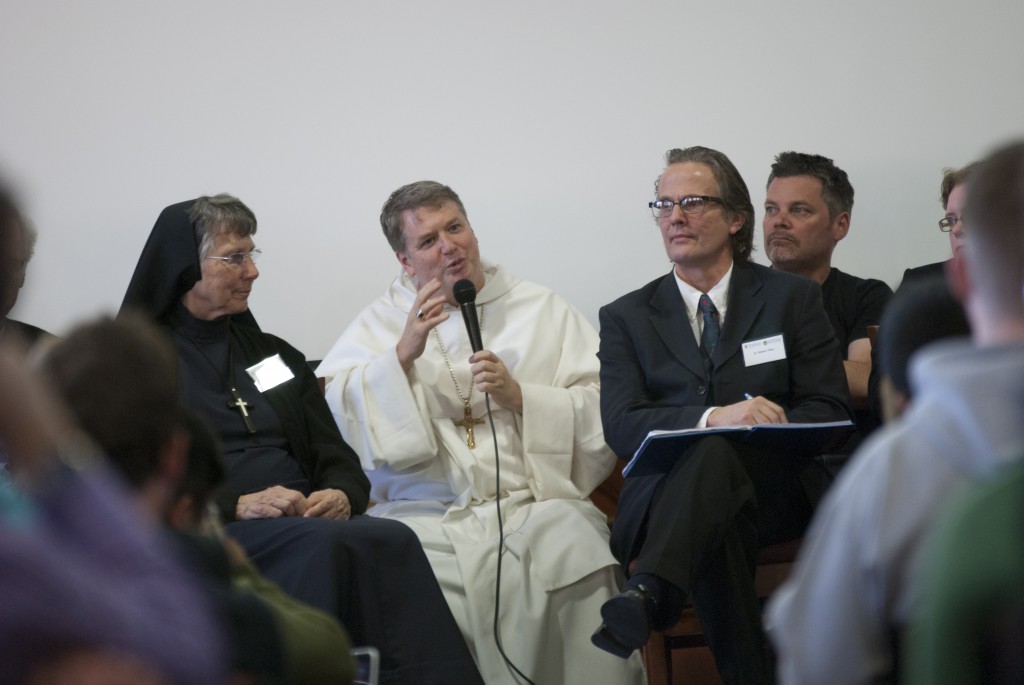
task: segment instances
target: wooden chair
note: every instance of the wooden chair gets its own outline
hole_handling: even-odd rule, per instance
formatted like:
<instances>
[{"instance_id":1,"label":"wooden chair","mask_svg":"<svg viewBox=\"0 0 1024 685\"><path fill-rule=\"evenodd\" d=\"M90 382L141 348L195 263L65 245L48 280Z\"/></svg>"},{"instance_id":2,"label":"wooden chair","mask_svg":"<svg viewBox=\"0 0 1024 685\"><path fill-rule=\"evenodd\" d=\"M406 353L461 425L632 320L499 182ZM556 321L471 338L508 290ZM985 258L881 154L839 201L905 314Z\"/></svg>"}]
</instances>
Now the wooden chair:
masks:
<instances>
[{"instance_id":1,"label":"wooden chair","mask_svg":"<svg viewBox=\"0 0 1024 685\"><path fill-rule=\"evenodd\" d=\"M621 471L621 465L617 463L605 481L597 487L590 497L591 501L604 513L608 519L609 529L614 524L618 500L624 481Z\"/></svg>"},{"instance_id":2,"label":"wooden chair","mask_svg":"<svg viewBox=\"0 0 1024 685\"><path fill-rule=\"evenodd\" d=\"M873 348L875 347L880 327L879 325L870 325L866 327L869 340Z\"/></svg>"}]
</instances>

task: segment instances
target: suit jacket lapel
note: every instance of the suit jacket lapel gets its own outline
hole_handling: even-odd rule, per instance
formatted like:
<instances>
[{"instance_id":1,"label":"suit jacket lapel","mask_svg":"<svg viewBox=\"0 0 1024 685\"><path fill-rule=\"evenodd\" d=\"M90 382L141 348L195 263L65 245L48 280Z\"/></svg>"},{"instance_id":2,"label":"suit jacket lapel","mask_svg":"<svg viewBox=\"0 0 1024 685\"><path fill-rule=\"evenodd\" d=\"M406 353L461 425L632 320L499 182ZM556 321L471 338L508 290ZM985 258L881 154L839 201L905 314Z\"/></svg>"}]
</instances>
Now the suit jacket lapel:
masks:
<instances>
[{"instance_id":1,"label":"suit jacket lapel","mask_svg":"<svg viewBox=\"0 0 1024 685\"><path fill-rule=\"evenodd\" d=\"M727 360L740 351L741 345L764 306L764 301L760 294L762 282L746 262L734 263L732 277L729 289L727 313L720 339L713 361L716 367L724 364Z\"/></svg>"},{"instance_id":2,"label":"suit jacket lapel","mask_svg":"<svg viewBox=\"0 0 1024 685\"><path fill-rule=\"evenodd\" d=\"M688 318L688 314L672 273L669 273L658 286L650 303L653 310L651 318L652 325L677 360L698 377L706 378L705 369L693 331Z\"/></svg>"}]
</instances>

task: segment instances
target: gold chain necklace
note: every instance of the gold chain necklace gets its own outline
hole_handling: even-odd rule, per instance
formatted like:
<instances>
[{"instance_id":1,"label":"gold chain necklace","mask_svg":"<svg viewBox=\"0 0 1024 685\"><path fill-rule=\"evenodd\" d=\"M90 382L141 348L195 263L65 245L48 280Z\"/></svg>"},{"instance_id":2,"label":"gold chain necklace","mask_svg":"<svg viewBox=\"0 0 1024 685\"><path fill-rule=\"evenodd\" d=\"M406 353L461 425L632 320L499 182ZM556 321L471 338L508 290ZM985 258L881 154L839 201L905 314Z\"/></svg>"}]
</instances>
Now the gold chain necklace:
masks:
<instances>
[{"instance_id":1,"label":"gold chain necklace","mask_svg":"<svg viewBox=\"0 0 1024 685\"><path fill-rule=\"evenodd\" d=\"M467 433L467 445L470 449L475 448L474 425L484 424L483 418L473 418L470 406L470 401L473 390L472 378L470 382L468 394L464 397L455 375L454 370L436 327L433 330L435 340L447 367L458 397L463 404L464 414L462 420L453 420L456 426L464 428ZM484 318L484 306L480 304L480 327L483 328Z\"/></svg>"}]
</instances>

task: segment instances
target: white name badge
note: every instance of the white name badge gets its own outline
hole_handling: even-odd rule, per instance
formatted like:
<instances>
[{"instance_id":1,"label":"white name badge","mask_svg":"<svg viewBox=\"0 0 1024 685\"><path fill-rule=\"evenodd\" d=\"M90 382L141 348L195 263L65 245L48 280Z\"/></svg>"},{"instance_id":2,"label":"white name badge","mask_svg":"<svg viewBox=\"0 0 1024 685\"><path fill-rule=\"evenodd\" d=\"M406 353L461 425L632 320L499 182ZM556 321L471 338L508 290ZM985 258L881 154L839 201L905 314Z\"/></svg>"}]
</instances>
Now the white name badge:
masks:
<instances>
[{"instance_id":1,"label":"white name badge","mask_svg":"<svg viewBox=\"0 0 1024 685\"><path fill-rule=\"evenodd\" d=\"M742 343L742 348L745 364L748 367L773 361L782 360L786 358L783 336L781 334Z\"/></svg>"},{"instance_id":2,"label":"white name badge","mask_svg":"<svg viewBox=\"0 0 1024 685\"><path fill-rule=\"evenodd\" d=\"M246 369L246 370L260 392L264 392L284 382L294 378L294 375L277 354L276 354Z\"/></svg>"}]
</instances>

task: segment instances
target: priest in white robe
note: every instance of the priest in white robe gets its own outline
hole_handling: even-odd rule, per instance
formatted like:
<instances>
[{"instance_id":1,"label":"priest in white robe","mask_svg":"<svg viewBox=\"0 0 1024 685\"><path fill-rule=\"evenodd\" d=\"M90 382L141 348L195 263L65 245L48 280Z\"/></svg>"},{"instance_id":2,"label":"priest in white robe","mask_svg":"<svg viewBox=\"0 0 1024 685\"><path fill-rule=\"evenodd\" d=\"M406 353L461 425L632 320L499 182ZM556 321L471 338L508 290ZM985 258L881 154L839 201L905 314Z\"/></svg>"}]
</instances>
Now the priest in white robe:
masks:
<instances>
[{"instance_id":1,"label":"priest in white robe","mask_svg":"<svg viewBox=\"0 0 1024 685\"><path fill-rule=\"evenodd\" d=\"M359 455L371 482L372 515L401 520L418 534L447 600L487 684L519 683L512 666L537 683L642 683L644 675L638 654L625 661L593 647L589 636L603 602L618 591L622 574L609 549L607 520L587 497L614 467L616 458L604 442L599 409L598 336L587 320L556 293L481 261L477 240L459 197L449 187L426 180L397 189L384 206L380 223L403 269L384 295L366 308L342 335L317 370L328 379L327 398L342 433ZM474 353L451 288L463 278L473 282L484 350ZM503 526L498 623L500 643L512 665L502 658L493 630L498 572L499 526ZM496 442L488 423L485 393L490 398Z\"/></svg>"}]
</instances>

